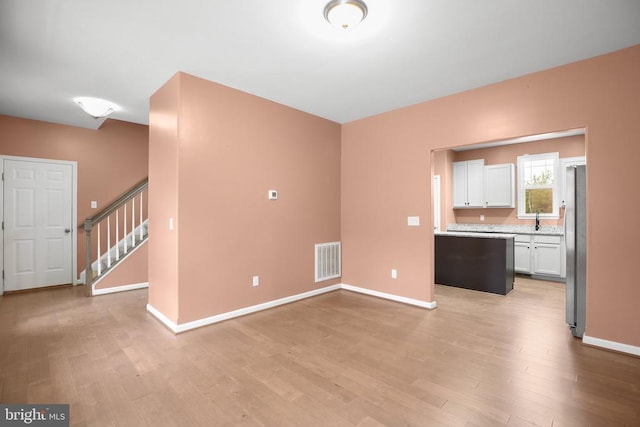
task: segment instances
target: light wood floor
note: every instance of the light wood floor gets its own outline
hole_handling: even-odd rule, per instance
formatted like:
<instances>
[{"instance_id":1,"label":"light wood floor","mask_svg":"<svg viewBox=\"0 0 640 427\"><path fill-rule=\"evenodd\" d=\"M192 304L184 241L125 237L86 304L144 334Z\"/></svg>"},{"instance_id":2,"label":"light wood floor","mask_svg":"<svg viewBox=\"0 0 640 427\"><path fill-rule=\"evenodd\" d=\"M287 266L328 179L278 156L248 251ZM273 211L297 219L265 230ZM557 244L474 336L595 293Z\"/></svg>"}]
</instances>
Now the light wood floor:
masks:
<instances>
[{"instance_id":1,"label":"light wood floor","mask_svg":"<svg viewBox=\"0 0 640 427\"><path fill-rule=\"evenodd\" d=\"M146 290L86 298L82 287L52 290L0 297L0 403L70 403L72 425L123 426L238 426L442 426L577 426L640 425L640 359L584 346L571 336L564 322L564 285L518 278L515 290L506 297L442 286L436 288L439 309L430 311L342 290L175 336L145 312Z\"/></svg>"}]
</instances>

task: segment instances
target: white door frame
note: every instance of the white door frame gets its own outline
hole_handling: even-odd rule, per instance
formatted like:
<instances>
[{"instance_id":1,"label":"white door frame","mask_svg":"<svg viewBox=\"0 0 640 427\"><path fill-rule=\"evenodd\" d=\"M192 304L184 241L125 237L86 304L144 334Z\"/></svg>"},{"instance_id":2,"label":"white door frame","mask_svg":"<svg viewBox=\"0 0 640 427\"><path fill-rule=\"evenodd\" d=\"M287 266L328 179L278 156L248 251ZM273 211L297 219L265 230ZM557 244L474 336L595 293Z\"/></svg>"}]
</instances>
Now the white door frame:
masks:
<instances>
[{"instance_id":1,"label":"white door frame","mask_svg":"<svg viewBox=\"0 0 640 427\"><path fill-rule=\"evenodd\" d=\"M69 161L49 159L0 155L0 173L4 174L4 160L12 160L34 162L59 164L70 165L72 169L72 228L73 238L71 239L72 247L72 285L78 285L77 274L77 243L78 237L77 214L77 161ZM4 271L4 228L0 232L0 270ZM0 218L4 224L4 182L0 194ZM0 295L4 294L4 279L3 277L0 286Z\"/></svg>"},{"instance_id":2,"label":"white door frame","mask_svg":"<svg viewBox=\"0 0 640 427\"><path fill-rule=\"evenodd\" d=\"M438 232L441 231L441 180L440 175L433 175L433 187L432 185L433 192L433 197L432 201L433 205L433 222L434 232Z\"/></svg>"}]
</instances>

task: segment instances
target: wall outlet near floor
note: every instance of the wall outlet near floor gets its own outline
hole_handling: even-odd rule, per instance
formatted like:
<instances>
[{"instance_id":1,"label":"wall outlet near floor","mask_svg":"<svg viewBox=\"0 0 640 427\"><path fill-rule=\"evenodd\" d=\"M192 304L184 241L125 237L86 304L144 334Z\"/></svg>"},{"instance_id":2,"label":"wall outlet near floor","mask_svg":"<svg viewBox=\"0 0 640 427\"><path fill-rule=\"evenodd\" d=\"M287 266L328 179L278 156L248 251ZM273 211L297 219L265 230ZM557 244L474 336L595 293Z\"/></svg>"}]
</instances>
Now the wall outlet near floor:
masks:
<instances>
[{"instance_id":1,"label":"wall outlet near floor","mask_svg":"<svg viewBox=\"0 0 640 427\"><path fill-rule=\"evenodd\" d=\"M255 287L259 286L259 276L253 276L252 279L252 286Z\"/></svg>"},{"instance_id":2,"label":"wall outlet near floor","mask_svg":"<svg viewBox=\"0 0 640 427\"><path fill-rule=\"evenodd\" d=\"M484 215L480 215L480 221L485 221L485 216Z\"/></svg>"},{"instance_id":3,"label":"wall outlet near floor","mask_svg":"<svg viewBox=\"0 0 640 427\"><path fill-rule=\"evenodd\" d=\"M396 269L392 269L391 272L391 277L392 279L396 279L397 277L397 271Z\"/></svg>"}]
</instances>

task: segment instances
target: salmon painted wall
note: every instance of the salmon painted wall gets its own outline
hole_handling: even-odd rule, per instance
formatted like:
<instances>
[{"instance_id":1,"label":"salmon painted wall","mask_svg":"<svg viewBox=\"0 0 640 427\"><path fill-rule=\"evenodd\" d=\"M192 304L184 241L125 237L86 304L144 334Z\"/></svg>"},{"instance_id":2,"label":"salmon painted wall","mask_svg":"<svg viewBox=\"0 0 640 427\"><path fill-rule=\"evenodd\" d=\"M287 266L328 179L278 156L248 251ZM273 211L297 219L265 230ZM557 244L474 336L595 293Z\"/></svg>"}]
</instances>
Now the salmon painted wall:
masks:
<instances>
[{"instance_id":1,"label":"salmon painted wall","mask_svg":"<svg viewBox=\"0 0 640 427\"><path fill-rule=\"evenodd\" d=\"M452 161L459 161L479 159L485 159L485 165L508 163L516 164L516 182L517 180L517 157L526 154L537 154L553 152L558 152L561 159L571 157L585 156L585 135L576 135L568 137L495 147L455 152L449 150L452 154ZM485 224L504 224L535 225L535 220L517 219L517 208L453 209L451 199L447 205L454 215L454 223L469 223L476 224L481 223L479 219L480 215L485 215ZM564 208L560 208L560 219L541 219L541 225L563 225ZM446 190L448 194L452 194L452 178L447 183ZM452 168L451 163L447 167Z\"/></svg>"},{"instance_id":2,"label":"salmon painted wall","mask_svg":"<svg viewBox=\"0 0 640 427\"><path fill-rule=\"evenodd\" d=\"M178 119L180 100L180 78L177 74L161 87L150 99L149 136L149 233L148 249L149 304L162 313L174 323L178 321L178 206L178 155L179 132ZM170 229L170 222L175 226Z\"/></svg>"},{"instance_id":3,"label":"salmon painted wall","mask_svg":"<svg viewBox=\"0 0 640 427\"><path fill-rule=\"evenodd\" d=\"M637 120L640 109L640 45L620 51L420 104L343 125L342 156L343 282L376 290L429 301L434 300L432 234L430 224L422 222L420 227L406 227L406 215L419 215L422 219L430 218L430 154L433 150L576 128L586 128L586 154L588 161L588 207L587 336L640 347L640 312L636 306L640 298L640 289L634 269L638 252L634 243L640 239L640 229L628 221L612 220L612 214L622 206L626 212L640 211L640 201L637 197L637 180L632 178L640 153ZM389 279L389 269L398 267L398 280Z\"/></svg>"},{"instance_id":4,"label":"salmon painted wall","mask_svg":"<svg viewBox=\"0 0 640 427\"><path fill-rule=\"evenodd\" d=\"M117 268L115 268L95 285L95 289L103 289L128 285L142 284L148 282L148 244L143 244L125 259L121 261Z\"/></svg>"},{"instance_id":5,"label":"salmon painted wall","mask_svg":"<svg viewBox=\"0 0 640 427\"><path fill-rule=\"evenodd\" d=\"M177 185L178 203L177 221L178 285L179 302L177 323L183 323L324 287L339 281L314 283L314 244L340 240L340 125L188 74L180 73L177 77L180 87L179 99L177 155L178 161ZM153 270L159 267L157 261L151 258L150 289L155 287ZM266 197L269 189L278 190L278 200L272 202ZM252 287L253 275L260 276L260 286ZM156 158L152 152L150 169L153 174ZM154 233L151 248L159 244ZM151 188L156 190L158 182L152 181ZM154 148L154 129L150 148Z\"/></svg>"},{"instance_id":6,"label":"salmon painted wall","mask_svg":"<svg viewBox=\"0 0 640 427\"><path fill-rule=\"evenodd\" d=\"M431 232L431 182L430 151L426 141L415 134L411 123L406 121L404 114L390 113L343 125L342 131L342 228L343 258L342 283L429 302L433 301L429 241L427 237ZM407 226L407 216L420 216L420 227ZM397 279L391 279L391 269L397 269Z\"/></svg>"},{"instance_id":7,"label":"salmon painted wall","mask_svg":"<svg viewBox=\"0 0 640 427\"><path fill-rule=\"evenodd\" d=\"M98 130L94 130L0 115L0 155L40 158L59 160L76 161L78 170L78 210L77 214L78 264L78 275L85 267L85 234L81 227L85 218L91 216L114 200L122 193L146 177L148 173L148 126L141 125L110 119L105 121ZM98 201L98 210L91 209L90 204L92 200Z\"/></svg>"}]
</instances>

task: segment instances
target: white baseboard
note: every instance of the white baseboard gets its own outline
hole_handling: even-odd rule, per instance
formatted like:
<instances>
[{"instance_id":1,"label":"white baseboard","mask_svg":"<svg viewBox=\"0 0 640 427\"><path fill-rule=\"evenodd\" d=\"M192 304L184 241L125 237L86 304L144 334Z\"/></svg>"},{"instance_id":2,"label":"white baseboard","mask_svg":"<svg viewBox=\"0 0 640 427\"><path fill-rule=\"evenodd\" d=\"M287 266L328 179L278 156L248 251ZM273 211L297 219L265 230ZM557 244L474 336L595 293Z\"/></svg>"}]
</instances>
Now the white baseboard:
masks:
<instances>
[{"instance_id":1,"label":"white baseboard","mask_svg":"<svg viewBox=\"0 0 640 427\"><path fill-rule=\"evenodd\" d=\"M177 324L173 322L156 309L147 304L147 310L170 329L175 333L179 333L238 317L271 308L286 304L314 296L340 289L340 285L338 284L283 298L252 306L236 310L181 324Z\"/></svg>"},{"instance_id":2,"label":"white baseboard","mask_svg":"<svg viewBox=\"0 0 640 427\"><path fill-rule=\"evenodd\" d=\"M636 356L640 356L640 347L630 345L616 342L588 336L584 334L582 339L584 344L607 349L619 352L631 354Z\"/></svg>"},{"instance_id":3,"label":"white baseboard","mask_svg":"<svg viewBox=\"0 0 640 427\"><path fill-rule=\"evenodd\" d=\"M438 306L436 301L428 302L405 297L395 295L359 287L354 286L346 284L341 284L341 289L356 292L373 296L394 301L416 306L423 308L434 309Z\"/></svg>"},{"instance_id":4,"label":"white baseboard","mask_svg":"<svg viewBox=\"0 0 640 427\"><path fill-rule=\"evenodd\" d=\"M437 305L436 301L428 302L367 289L345 284L337 284L322 288L264 303L236 310L181 324L177 324L169 319L163 314L147 303L147 311L154 316L168 328L176 334L223 321L286 304L325 293L341 289L364 294L429 309L435 309Z\"/></svg>"},{"instance_id":5,"label":"white baseboard","mask_svg":"<svg viewBox=\"0 0 640 427\"><path fill-rule=\"evenodd\" d=\"M158 310L149 304L148 303L146 307L148 312L152 314L155 317L163 324L173 332L177 334L178 325L172 321L162 313Z\"/></svg>"},{"instance_id":6,"label":"white baseboard","mask_svg":"<svg viewBox=\"0 0 640 427\"><path fill-rule=\"evenodd\" d=\"M133 284L97 289L93 289L93 296L103 295L107 294L127 291L146 288L149 286L148 281L143 283Z\"/></svg>"}]
</instances>

